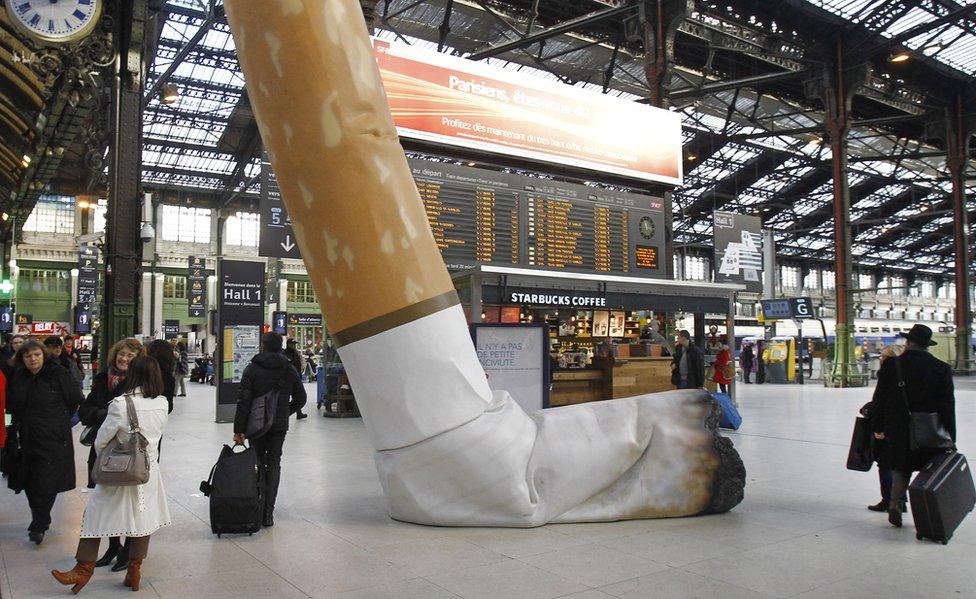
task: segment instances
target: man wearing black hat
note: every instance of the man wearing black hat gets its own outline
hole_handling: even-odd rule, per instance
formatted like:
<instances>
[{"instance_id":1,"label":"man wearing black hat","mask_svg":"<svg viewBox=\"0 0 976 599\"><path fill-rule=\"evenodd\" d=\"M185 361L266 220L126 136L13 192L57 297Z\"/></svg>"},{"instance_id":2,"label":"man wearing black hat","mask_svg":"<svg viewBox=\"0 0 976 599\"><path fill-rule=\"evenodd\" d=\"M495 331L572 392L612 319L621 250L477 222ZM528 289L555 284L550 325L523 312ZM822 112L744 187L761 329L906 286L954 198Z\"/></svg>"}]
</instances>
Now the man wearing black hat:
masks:
<instances>
[{"instance_id":1,"label":"man wearing black hat","mask_svg":"<svg viewBox=\"0 0 976 599\"><path fill-rule=\"evenodd\" d=\"M930 354L927 349L933 345L931 328L917 323L908 333L898 333L907 340L905 350L900 356L884 360L878 375L878 381L873 398L874 407L870 416L876 442L876 459L879 465L889 468L893 471L891 498L888 508L889 522L899 528L902 523L903 497L912 473L923 468L940 450L930 449L911 449L909 439L909 425L912 412L936 412L954 442L956 438L956 425L954 407L954 391L951 367Z\"/></svg>"}]
</instances>

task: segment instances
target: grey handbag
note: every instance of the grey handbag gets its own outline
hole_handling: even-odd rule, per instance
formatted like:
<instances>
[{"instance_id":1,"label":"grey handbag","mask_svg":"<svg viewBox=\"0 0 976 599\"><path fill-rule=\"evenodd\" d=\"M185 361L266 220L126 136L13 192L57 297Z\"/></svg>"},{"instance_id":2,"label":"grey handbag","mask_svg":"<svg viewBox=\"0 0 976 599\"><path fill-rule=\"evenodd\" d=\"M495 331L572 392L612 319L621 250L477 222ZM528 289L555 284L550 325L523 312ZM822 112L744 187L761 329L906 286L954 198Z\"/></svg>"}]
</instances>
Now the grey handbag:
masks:
<instances>
[{"instance_id":1,"label":"grey handbag","mask_svg":"<svg viewBox=\"0 0 976 599\"><path fill-rule=\"evenodd\" d=\"M118 433L99 454L92 473L93 480L97 485L114 486L136 486L146 483L150 476L150 463L147 449L148 443L140 428L138 418L131 394L126 394L124 398L127 406L129 422L128 434Z\"/></svg>"},{"instance_id":2,"label":"grey handbag","mask_svg":"<svg viewBox=\"0 0 976 599\"><path fill-rule=\"evenodd\" d=\"M909 446L912 451L923 449L939 449L948 450L955 449L955 444L937 412L911 412L902 374L899 358L893 358L895 362L900 392L909 410Z\"/></svg>"}]
</instances>

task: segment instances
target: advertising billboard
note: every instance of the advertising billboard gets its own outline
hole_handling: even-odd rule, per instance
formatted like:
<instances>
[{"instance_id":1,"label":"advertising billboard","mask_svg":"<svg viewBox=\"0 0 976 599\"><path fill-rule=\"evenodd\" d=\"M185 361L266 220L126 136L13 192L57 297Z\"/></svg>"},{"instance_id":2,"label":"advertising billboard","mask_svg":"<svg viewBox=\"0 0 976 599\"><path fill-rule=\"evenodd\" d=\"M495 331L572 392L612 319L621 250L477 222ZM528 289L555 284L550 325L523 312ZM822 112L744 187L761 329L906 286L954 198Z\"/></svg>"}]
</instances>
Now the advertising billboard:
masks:
<instances>
[{"instance_id":1,"label":"advertising billboard","mask_svg":"<svg viewBox=\"0 0 976 599\"><path fill-rule=\"evenodd\" d=\"M681 123L678 113L591 91L465 59L374 39L373 45L396 126L402 137L521 157L553 164L566 165L643 180L680 185L682 180Z\"/></svg>"}]
</instances>

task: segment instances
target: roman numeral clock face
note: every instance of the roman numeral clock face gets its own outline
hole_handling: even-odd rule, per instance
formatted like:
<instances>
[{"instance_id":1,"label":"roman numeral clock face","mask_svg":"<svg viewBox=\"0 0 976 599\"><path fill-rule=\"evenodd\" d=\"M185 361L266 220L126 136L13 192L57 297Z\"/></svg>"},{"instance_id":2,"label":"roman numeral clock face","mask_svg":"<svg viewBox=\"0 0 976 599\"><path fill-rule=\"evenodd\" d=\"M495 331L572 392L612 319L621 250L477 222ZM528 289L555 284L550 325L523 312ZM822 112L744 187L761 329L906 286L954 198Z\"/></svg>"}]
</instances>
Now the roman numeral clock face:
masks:
<instances>
[{"instance_id":1,"label":"roman numeral clock face","mask_svg":"<svg viewBox=\"0 0 976 599\"><path fill-rule=\"evenodd\" d=\"M7 11L13 23L29 36L43 42L57 44L80 40L91 33L98 21L101 10L101 0L5 0Z\"/></svg>"}]
</instances>

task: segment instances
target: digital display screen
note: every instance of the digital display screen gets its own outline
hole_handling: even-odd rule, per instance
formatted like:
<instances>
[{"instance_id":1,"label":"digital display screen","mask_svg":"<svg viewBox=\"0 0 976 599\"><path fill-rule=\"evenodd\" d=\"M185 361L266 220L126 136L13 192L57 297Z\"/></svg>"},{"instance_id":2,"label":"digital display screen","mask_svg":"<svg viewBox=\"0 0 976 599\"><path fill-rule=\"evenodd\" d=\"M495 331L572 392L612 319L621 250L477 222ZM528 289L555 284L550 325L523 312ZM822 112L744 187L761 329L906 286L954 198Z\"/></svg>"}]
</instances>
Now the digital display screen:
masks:
<instances>
[{"instance_id":1,"label":"digital display screen","mask_svg":"<svg viewBox=\"0 0 976 599\"><path fill-rule=\"evenodd\" d=\"M664 201L658 198L469 167L411 159L410 164L436 242L449 269L458 270L481 264L512 265L550 269L665 277L658 252L664 243Z\"/></svg>"},{"instance_id":2,"label":"digital display screen","mask_svg":"<svg viewBox=\"0 0 976 599\"><path fill-rule=\"evenodd\" d=\"M761 305L764 319L769 320L790 319L793 315L791 303L790 299L772 299L770 300L761 300Z\"/></svg>"},{"instance_id":3,"label":"digital display screen","mask_svg":"<svg viewBox=\"0 0 976 599\"><path fill-rule=\"evenodd\" d=\"M635 260L637 268L648 269L658 269L658 251L656 247L643 246L637 245L635 251Z\"/></svg>"}]
</instances>

